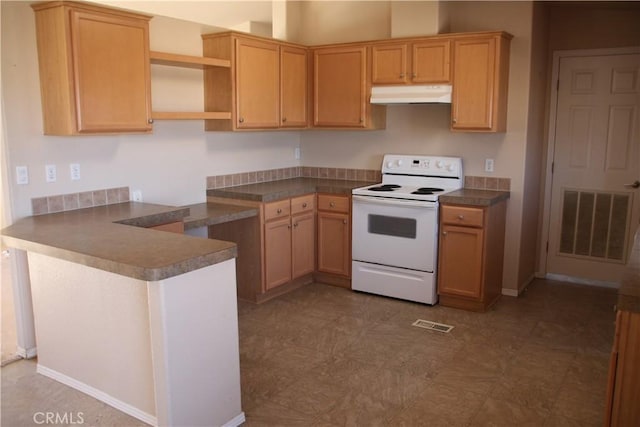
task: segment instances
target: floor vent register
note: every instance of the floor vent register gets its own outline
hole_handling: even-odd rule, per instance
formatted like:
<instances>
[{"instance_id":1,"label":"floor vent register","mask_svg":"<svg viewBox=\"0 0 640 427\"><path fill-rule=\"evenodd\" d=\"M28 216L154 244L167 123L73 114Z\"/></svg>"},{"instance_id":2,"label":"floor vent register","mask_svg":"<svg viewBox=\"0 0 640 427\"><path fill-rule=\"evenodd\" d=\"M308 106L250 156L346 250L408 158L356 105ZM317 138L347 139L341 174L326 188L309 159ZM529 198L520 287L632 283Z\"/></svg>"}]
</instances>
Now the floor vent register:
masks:
<instances>
[{"instance_id":1,"label":"floor vent register","mask_svg":"<svg viewBox=\"0 0 640 427\"><path fill-rule=\"evenodd\" d=\"M420 319L418 319L411 325L418 327L443 333L448 333L455 327L448 325L434 322Z\"/></svg>"}]
</instances>

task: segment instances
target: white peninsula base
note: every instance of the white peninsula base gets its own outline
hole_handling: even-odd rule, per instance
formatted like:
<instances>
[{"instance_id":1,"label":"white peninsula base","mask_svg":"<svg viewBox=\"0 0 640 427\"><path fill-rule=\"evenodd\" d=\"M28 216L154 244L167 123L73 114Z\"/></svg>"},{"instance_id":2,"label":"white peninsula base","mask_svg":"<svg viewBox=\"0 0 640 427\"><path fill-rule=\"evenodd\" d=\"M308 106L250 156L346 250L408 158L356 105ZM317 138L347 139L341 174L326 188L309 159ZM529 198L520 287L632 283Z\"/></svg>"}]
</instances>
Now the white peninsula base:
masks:
<instances>
[{"instance_id":1,"label":"white peninsula base","mask_svg":"<svg viewBox=\"0 0 640 427\"><path fill-rule=\"evenodd\" d=\"M147 282L33 252L28 252L38 356L38 372L73 387L147 423L160 426L238 426L245 420L241 407L235 258L160 281Z\"/></svg>"}]
</instances>

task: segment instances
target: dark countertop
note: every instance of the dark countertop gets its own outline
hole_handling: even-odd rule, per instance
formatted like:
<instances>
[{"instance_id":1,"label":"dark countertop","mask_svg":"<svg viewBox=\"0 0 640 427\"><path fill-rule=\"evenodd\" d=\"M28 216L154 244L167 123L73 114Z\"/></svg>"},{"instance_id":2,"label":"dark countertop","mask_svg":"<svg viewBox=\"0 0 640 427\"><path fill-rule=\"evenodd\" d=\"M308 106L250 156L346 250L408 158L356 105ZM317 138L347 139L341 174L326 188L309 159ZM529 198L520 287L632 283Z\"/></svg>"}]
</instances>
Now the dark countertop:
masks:
<instances>
[{"instance_id":1,"label":"dark countertop","mask_svg":"<svg viewBox=\"0 0 640 427\"><path fill-rule=\"evenodd\" d=\"M188 208L190 212L184 219L184 224L185 230L223 223L251 217L258 216L259 210L256 208L218 203L208 202L184 206L184 208Z\"/></svg>"},{"instance_id":2,"label":"dark countertop","mask_svg":"<svg viewBox=\"0 0 640 427\"><path fill-rule=\"evenodd\" d=\"M506 191L483 190L473 189L466 189L464 188L439 197L439 201L440 203L468 205L473 206L490 206L500 202L506 200L510 197L510 192Z\"/></svg>"},{"instance_id":3,"label":"dark countertop","mask_svg":"<svg viewBox=\"0 0 640 427\"><path fill-rule=\"evenodd\" d=\"M259 183L238 186L207 190L207 196L229 198L260 202L268 202L315 192L338 194L351 194L352 189L373 184L376 182L339 180L333 179L300 177L282 180Z\"/></svg>"},{"instance_id":4,"label":"dark countertop","mask_svg":"<svg viewBox=\"0 0 640 427\"><path fill-rule=\"evenodd\" d=\"M634 242L627 266L626 272L623 277L620 288L618 292L618 298L617 309L622 310L640 313L640 229L639 227L634 236Z\"/></svg>"},{"instance_id":5,"label":"dark countertop","mask_svg":"<svg viewBox=\"0 0 640 427\"><path fill-rule=\"evenodd\" d=\"M189 214L189 209L135 202L108 205L29 217L17 221L12 225L2 230L2 238L7 246L43 254L145 281L156 281L186 273L233 258L237 255L237 246L233 243L141 228L181 220Z\"/></svg>"}]
</instances>

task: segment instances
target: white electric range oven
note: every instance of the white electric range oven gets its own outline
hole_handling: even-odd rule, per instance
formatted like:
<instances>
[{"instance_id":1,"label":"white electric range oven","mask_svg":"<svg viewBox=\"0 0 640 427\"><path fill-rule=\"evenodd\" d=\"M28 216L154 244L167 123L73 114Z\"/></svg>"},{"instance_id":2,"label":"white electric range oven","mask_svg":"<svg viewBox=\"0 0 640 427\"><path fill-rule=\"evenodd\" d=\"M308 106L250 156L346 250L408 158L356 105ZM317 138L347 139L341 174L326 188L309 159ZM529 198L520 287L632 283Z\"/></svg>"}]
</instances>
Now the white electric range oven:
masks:
<instances>
[{"instance_id":1,"label":"white electric range oven","mask_svg":"<svg viewBox=\"0 0 640 427\"><path fill-rule=\"evenodd\" d=\"M436 274L437 265L439 196L463 188L462 158L413 155L389 155L384 156L382 168L382 183L354 189L352 193L352 289L360 291L419 302L433 305L437 303Z\"/></svg>"}]
</instances>

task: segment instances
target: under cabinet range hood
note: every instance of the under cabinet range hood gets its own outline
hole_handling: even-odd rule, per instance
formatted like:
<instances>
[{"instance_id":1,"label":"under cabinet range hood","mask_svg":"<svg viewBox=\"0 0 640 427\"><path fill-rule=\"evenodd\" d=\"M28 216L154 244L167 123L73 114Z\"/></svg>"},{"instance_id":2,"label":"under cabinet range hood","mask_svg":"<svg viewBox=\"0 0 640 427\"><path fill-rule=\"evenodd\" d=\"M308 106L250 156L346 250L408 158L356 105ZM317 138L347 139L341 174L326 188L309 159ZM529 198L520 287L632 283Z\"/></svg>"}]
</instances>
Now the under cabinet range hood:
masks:
<instances>
[{"instance_id":1,"label":"under cabinet range hood","mask_svg":"<svg viewBox=\"0 0 640 427\"><path fill-rule=\"evenodd\" d=\"M397 104L442 103L451 103L451 98L452 86L447 84L440 85L409 85L387 86L372 86L370 103L374 104Z\"/></svg>"}]
</instances>

